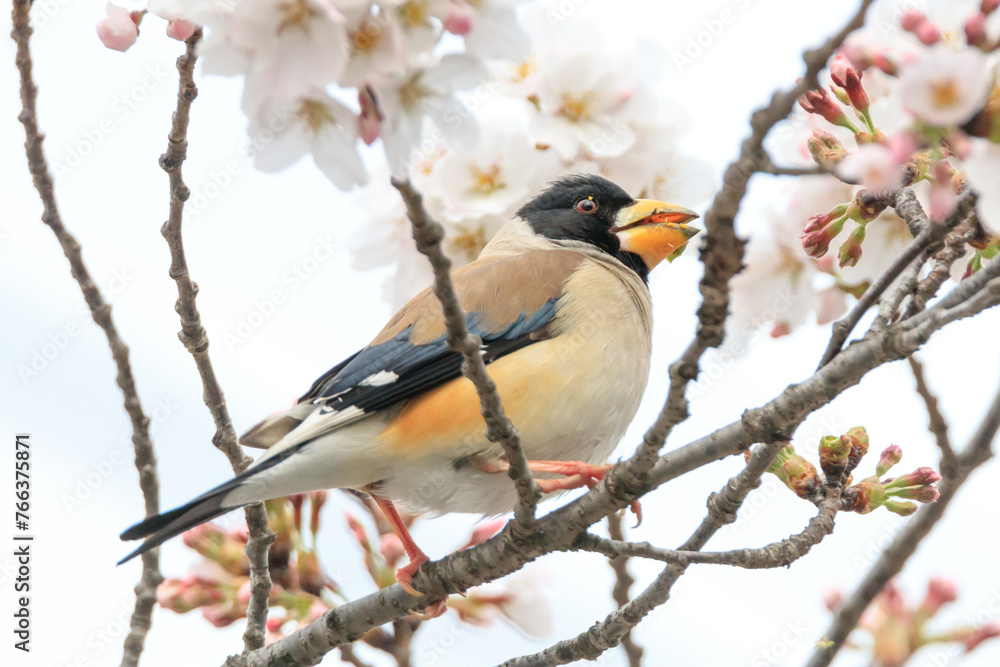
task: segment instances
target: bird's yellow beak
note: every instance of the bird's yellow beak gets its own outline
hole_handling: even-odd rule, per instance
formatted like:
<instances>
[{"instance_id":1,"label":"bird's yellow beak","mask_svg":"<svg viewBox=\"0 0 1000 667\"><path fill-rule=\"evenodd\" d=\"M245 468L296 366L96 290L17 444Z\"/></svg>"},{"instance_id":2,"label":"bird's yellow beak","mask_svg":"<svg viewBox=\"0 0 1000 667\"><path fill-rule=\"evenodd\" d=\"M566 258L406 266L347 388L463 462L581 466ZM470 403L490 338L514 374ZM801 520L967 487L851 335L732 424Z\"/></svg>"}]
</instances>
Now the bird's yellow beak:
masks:
<instances>
[{"instance_id":1,"label":"bird's yellow beak","mask_svg":"<svg viewBox=\"0 0 1000 667\"><path fill-rule=\"evenodd\" d=\"M656 200L639 199L629 206L623 208L618 212L611 230L618 237L622 249L639 255L649 270L681 250L689 240L702 230L688 225L688 221L698 218L698 214L686 208Z\"/></svg>"}]
</instances>

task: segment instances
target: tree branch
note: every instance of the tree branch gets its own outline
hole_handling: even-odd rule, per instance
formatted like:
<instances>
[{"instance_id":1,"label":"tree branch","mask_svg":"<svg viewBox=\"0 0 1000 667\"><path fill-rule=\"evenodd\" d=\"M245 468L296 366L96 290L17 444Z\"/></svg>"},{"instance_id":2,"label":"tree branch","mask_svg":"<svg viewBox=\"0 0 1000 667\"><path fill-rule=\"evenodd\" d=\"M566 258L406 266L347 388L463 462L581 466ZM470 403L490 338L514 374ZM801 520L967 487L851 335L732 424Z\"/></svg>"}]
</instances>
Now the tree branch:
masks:
<instances>
[{"instance_id":1,"label":"tree branch","mask_svg":"<svg viewBox=\"0 0 1000 667\"><path fill-rule=\"evenodd\" d=\"M182 236L183 209L190 192L183 180L182 167L187 152L187 131L191 104L197 95L193 74L196 59L195 46L202 34L199 29L186 42L186 52L176 62L180 76L176 109L174 113L166 151L160 158L160 166L169 175L170 205L169 218L160 229L170 249L171 263L169 274L176 284L178 297L175 308L180 317L181 329L178 337L195 361L204 389L204 399L217 428L211 442L225 453L235 473L243 472L253 461L241 449L225 401L224 393L218 381L208 352L209 338L201 322L196 302L198 287L190 276L186 260ZM270 530L264 504L257 502L244 507L249 535L246 552L250 564L251 598L247 612L247 627L244 634L244 653L263 647L271 583L268 559L268 550L276 535Z\"/></svg>"},{"instance_id":2,"label":"tree branch","mask_svg":"<svg viewBox=\"0 0 1000 667\"><path fill-rule=\"evenodd\" d=\"M536 507L542 493L531 474L517 431L506 415L495 384L489 375L481 354L482 344L479 337L469 332L466 323L466 316L458 300L450 274L451 262L444 254L441 245L444 235L443 227L429 216L423 205L421 196L408 181L393 177L392 184L400 193L406 206L418 250L428 258L434 271L434 292L442 305L447 327L447 341L450 349L461 354L463 358L463 374L474 384L480 400L481 411L487 426L487 437L502 446L509 463L508 474L517 487L518 503L515 509L512 536L519 541L531 537Z\"/></svg>"},{"instance_id":3,"label":"tree branch","mask_svg":"<svg viewBox=\"0 0 1000 667\"><path fill-rule=\"evenodd\" d=\"M925 506L907 525L885 550L854 592L842 602L836 611L833 619L822 640L824 645L813 654L806 667L827 667L842 647L851 631L855 628L865 610L875 597L894 576L901 572L906 562L916 551L922 541L942 517L959 489L967 480L973 471L992 456L992 444L1000 427L1000 392L998 392L973 438L956 460L955 476L945 478L939 485L940 495L937 501Z\"/></svg>"},{"instance_id":4,"label":"tree branch","mask_svg":"<svg viewBox=\"0 0 1000 667\"><path fill-rule=\"evenodd\" d=\"M111 307L103 298L84 261L80 244L64 225L56 203L53 181L42 146L44 137L39 128L36 109L37 89L32 76L33 65L29 42L34 29L30 27L30 0L13 0L11 38L17 43L15 61L20 77L21 112L18 117L25 130L25 149L29 170L43 206L42 221L51 229L70 265L71 272L81 291L94 321L104 332L117 371L116 382L122 394L124 409L130 420L135 461L144 502L145 516L150 517L159 513L159 486L154 448L149 433L149 420L143 410L129 359L129 350L119 334L111 313ZM121 666L126 667L137 665L150 627L156 589L163 579L159 567L159 549L154 549L142 555L142 574L135 588L136 601L130 622L130 630L125 640Z\"/></svg>"},{"instance_id":5,"label":"tree branch","mask_svg":"<svg viewBox=\"0 0 1000 667\"><path fill-rule=\"evenodd\" d=\"M941 241L948 232L965 219L961 206L942 224L931 224L912 191L905 188L884 192L886 204L895 208L897 214L906 221L911 230L918 230L915 239L878 280L868 288L848 315L833 325L831 339L819 365L822 366L830 362L840 351L850 334L867 311L895 281L903 271L922 256L923 252ZM974 195L968 190L961 198L965 201L974 200Z\"/></svg>"},{"instance_id":6,"label":"tree branch","mask_svg":"<svg viewBox=\"0 0 1000 667\"><path fill-rule=\"evenodd\" d=\"M635 492L613 483L614 471L588 493L536 520L537 539L516 544L504 532L477 546L447 556L421 569L423 597L412 597L397 584L330 611L307 627L229 664L248 667L282 664L314 664L339 644L357 640L373 628L425 607L428 602L507 575L546 553L564 549L593 524L657 486L709 463L744 451L755 442L768 442L754 451L748 468L743 479L730 483L715 502L717 516L706 517L707 522L723 524L727 514L734 514L743 498L787 441L787 434L813 412L829 402L877 366L909 356L926 341L927 331L942 327L953 317L937 317L936 312L960 305L986 287L1000 263L990 263L918 317L926 318L928 328L910 337L910 321L894 324L884 331L849 346L831 362L804 381L790 386L768 403L745 412L742 418L659 458L646 485ZM665 600L671 585L684 569L671 564L644 594L643 603ZM684 546L684 550L699 550L713 531L700 528ZM636 607L625 607L619 614L636 617ZM991 302L979 299L975 308L985 309ZM963 309L962 316L974 315L972 307ZM631 627L626 624L617 626L623 633ZM992 300L1000 303L1000 293Z\"/></svg>"},{"instance_id":7,"label":"tree branch","mask_svg":"<svg viewBox=\"0 0 1000 667\"><path fill-rule=\"evenodd\" d=\"M764 547L741 549L722 552L707 552L663 549L653 546L647 542L639 543L624 542L618 539L606 539L586 532L573 544L574 548L600 553L610 558L640 557L669 563L726 565L748 569L769 569L787 566L807 554L811 548L820 542L833 531L835 515L840 508L841 487L833 487L820 503L818 513L801 532Z\"/></svg>"},{"instance_id":8,"label":"tree branch","mask_svg":"<svg viewBox=\"0 0 1000 667\"><path fill-rule=\"evenodd\" d=\"M927 410L929 421L929 430L934 435L936 443L942 454L942 471L949 471L953 468L956 456L950 441L948 424L940 410L937 397L933 393L926 381L923 366L916 356L912 355L907 358L915 380L916 391L923 401Z\"/></svg>"},{"instance_id":9,"label":"tree branch","mask_svg":"<svg viewBox=\"0 0 1000 667\"><path fill-rule=\"evenodd\" d=\"M635 580L629 571L628 564L630 554L624 553L607 553L608 558L615 575L615 583L612 594L613 599L619 609L626 605L631 598L630 590ZM629 667L641 667L644 650L634 640L630 631L622 636L620 643L628 661ZM622 513L613 511L607 518L610 541L625 543L622 522ZM591 534L583 533L581 539Z\"/></svg>"},{"instance_id":10,"label":"tree branch","mask_svg":"<svg viewBox=\"0 0 1000 667\"><path fill-rule=\"evenodd\" d=\"M806 52L803 57L806 67L805 76L790 90L774 94L768 105L754 112L750 119L751 133L743 142L739 156L726 170L722 187L703 218L706 230L702 244L700 258L706 270L699 286L703 301L698 311L699 322L695 338L679 359L670 366L670 386L665 404L656 421L646 433L636 454L625 469L619 472L620 482L630 489L643 485L673 428L688 417L688 402L685 395L688 384L698 376L700 359L709 348L717 347L722 343L729 304L729 282L742 268L745 241L735 234L734 221L753 174L775 168L763 147L764 140L774 125L788 117L799 97L805 92L817 86L819 73L850 33L863 25L866 13L873 0L863 0L857 12L843 28L820 47Z\"/></svg>"}]
</instances>

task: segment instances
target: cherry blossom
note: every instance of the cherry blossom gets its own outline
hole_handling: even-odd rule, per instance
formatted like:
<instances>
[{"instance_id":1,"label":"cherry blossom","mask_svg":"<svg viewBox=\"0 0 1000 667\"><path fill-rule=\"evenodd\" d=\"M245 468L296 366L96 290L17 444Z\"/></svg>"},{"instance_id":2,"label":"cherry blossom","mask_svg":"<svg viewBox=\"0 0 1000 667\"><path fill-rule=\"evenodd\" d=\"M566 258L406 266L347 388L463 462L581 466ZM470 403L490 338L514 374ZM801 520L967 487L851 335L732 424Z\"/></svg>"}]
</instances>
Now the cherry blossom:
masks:
<instances>
[{"instance_id":1,"label":"cherry blossom","mask_svg":"<svg viewBox=\"0 0 1000 667\"><path fill-rule=\"evenodd\" d=\"M403 44L403 34L396 16L393 12L379 6L363 4L345 11L350 54L346 67L338 82L344 86L360 86L364 84L379 81L392 74L402 71L405 66Z\"/></svg>"},{"instance_id":2,"label":"cherry blossom","mask_svg":"<svg viewBox=\"0 0 1000 667\"><path fill-rule=\"evenodd\" d=\"M138 37L138 26L130 11L109 2L106 6L107 17L100 20L96 26L98 37L105 46L110 49L123 52L130 48L136 41Z\"/></svg>"},{"instance_id":3,"label":"cherry blossom","mask_svg":"<svg viewBox=\"0 0 1000 667\"><path fill-rule=\"evenodd\" d=\"M408 172L414 147L419 147L423 134L425 116L430 118L443 138L452 139L468 147L473 146L478 136L478 127L474 116L455 96L456 91L472 88L483 83L486 72L478 60L462 54L448 54L437 63L410 67L403 72L390 78L384 85L376 86L377 97L385 114L383 138L386 153L393 173L404 177Z\"/></svg>"},{"instance_id":4,"label":"cherry blossom","mask_svg":"<svg viewBox=\"0 0 1000 667\"><path fill-rule=\"evenodd\" d=\"M464 5L472 10L471 27L464 35L467 52L484 57L520 60L529 56L531 52L531 43L527 33L521 26L517 18L516 11L518 6L524 4L528 0L455 0L455 5Z\"/></svg>"},{"instance_id":5,"label":"cherry blossom","mask_svg":"<svg viewBox=\"0 0 1000 667\"><path fill-rule=\"evenodd\" d=\"M613 66L603 54L585 51L565 58L553 58L542 64L538 76L537 96L540 111L532 120L532 133L541 141L552 145L563 159L573 159L582 153L598 157L617 157L634 145L636 137L628 122L627 109L636 91L622 73L626 70Z\"/></svg>"},{"instance_id":6,"label":"cherry blossom","mask_svg":"<svg viewBox=\"0 0 1000 667\"><path fill-rule=\"evenodd\" d=\"M902 172L902 167L899 163L890 149L878 144L867 144L848 154L836 167L836 174L846 180L859 183L865 187L877 189L892 187L899 183Z\"/></svg>"},{"instance_id":7,"label":"cherry blossom","mask_svg":"<svg viewBox=\"0 0 1000 667\"><path fill-rule=\"evenodd\" d=\"M979 194L977 209L981 220L993 234L1000 235L1000 145L984 139L972 139L970 151L964 162L965 172L970 184Z\"/></svg>"},{"instance_id":8,"label":"cherry blossom","mask_svg":"<svg viewBox=\"0 0 1000 667\"><path fill-rule=\"evenodd\" d=\"M311 153L316 166L339 188L347 190L356 184L366 184L368 175L357 151L357 131L355 117L347 107L320 90L313 90L310 95L301 97L285 106L272 106L251 119L250 134L260 138L259 148L254 157L256 168L266 172L280 171L295 163L306 153Z\"/></svg>"},{"instance_id":9,"label":"cherry blossom","mask_svg":"<svg viewBox=\"0 0 1000 667\"><path fill-rule=\"evenodd\" d=\"M945 45L922 53L914 62L904 65L900 74L900 93L903 104L917 117L933 125L942 126L960 125L971 118L983 105L990 91L991 77L987 59L980 51L973 49L954 51Z\"/></svg>"}]
</instances>

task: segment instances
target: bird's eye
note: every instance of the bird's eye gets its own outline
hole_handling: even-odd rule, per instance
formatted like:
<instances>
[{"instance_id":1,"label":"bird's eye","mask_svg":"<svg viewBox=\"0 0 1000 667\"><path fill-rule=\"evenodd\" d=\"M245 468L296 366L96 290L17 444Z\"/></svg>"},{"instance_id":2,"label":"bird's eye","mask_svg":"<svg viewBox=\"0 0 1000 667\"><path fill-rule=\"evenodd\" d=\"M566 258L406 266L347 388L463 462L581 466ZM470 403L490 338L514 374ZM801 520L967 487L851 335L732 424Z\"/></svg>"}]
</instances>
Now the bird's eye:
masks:
<instances>
[{"instance_id":1,"label":"bird's eye","mask_svg":"<svg viewBox=\"0 0 1000 667\"><path fill-rule=\"evenodd\" d=\"M574 208L579 212L586 214L594 213L598 208L597 202L592 199L589 198L580 200Z\"/></svg>"}]
</instances>

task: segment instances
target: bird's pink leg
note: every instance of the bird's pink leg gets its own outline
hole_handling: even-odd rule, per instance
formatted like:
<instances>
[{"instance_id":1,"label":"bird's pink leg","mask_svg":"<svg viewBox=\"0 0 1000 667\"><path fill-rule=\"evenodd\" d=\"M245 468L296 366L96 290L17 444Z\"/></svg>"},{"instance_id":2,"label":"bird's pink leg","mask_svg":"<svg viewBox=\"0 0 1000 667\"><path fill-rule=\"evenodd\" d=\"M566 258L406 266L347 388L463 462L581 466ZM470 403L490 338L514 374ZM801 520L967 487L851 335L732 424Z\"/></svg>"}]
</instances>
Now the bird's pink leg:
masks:
<instances>
[{"instance_id":1,"label":"bird's pink leg","mask_svg":"<svg viewBox=\"0 0 1000 667\"><path fill-rule=\"evenodd\" d=\"M570 490L585 487L592 488L603 479L607 472L612 468L612 464L593 465L578 461L527 460L528 468L535 473L547 473L565 475L563 479L535 479L543 494L559 491ZM480 470L490 473L506 472L510 468L508 462L500 459L486 461L469 461L473 466ZM642 519L641 503L637 500L631 504L630 508L637 518L637 526L641 523Z\"/></svg>"},{"instance_id":2,"label":"bird's pink leg","mask_svg":"<svg viewBox=\"0 0 1000 667\"><path fill-rule=\"evenodd\" d=\"M397 570L396 575L397 582L413 596L424 596L422 592L416 590L412 585L412 578L423 563L429 561L429 557L423 552L415 542L409 532L404 521L391 501L373 494L372 497L380 508L393 530L400 539L410 561L409 564ZM442 615L446 610L446 600L442 599L429 605L425 612L425 618L432 618Z\"/></svg>"}]
</instances>

